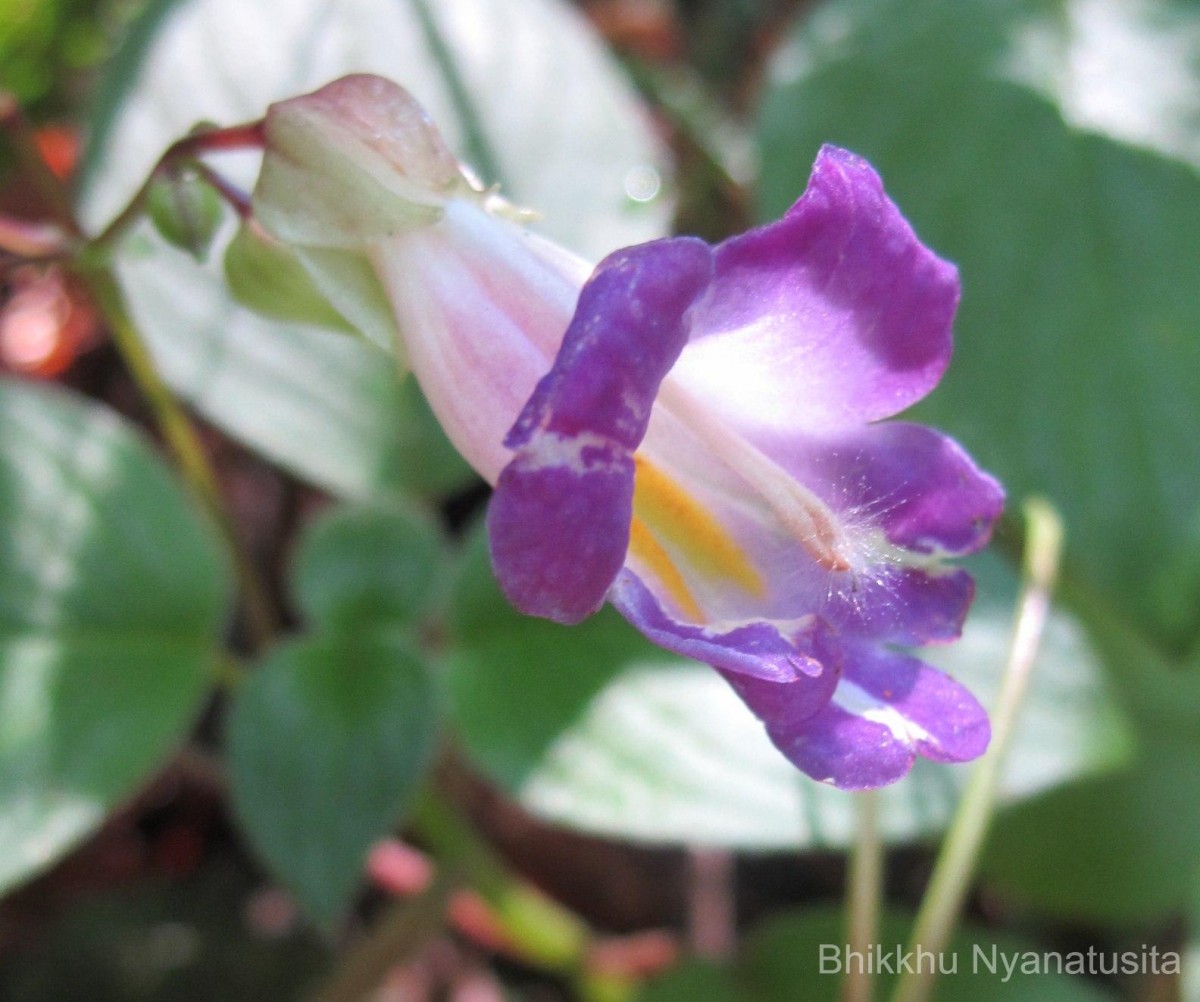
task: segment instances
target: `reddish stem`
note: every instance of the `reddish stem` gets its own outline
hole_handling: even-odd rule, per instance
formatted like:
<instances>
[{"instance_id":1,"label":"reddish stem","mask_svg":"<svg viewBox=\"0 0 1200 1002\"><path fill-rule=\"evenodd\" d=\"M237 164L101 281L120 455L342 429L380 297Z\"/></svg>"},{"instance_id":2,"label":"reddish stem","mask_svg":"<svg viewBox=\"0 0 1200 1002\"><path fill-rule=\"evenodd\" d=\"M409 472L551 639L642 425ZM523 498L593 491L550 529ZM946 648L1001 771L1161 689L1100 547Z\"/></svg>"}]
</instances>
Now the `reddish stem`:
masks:
<instances>
[{"instance_id":1,"label":"reddish stem","mask_svg":"<svg viewBox=\"0 0 1200 1002\"><path fill-rule=\"evenodd\" d=\"M220 152L251 148L261 148L265 142L264 123L261 120L197 133L178 140L169 146L130 201L91 243L92 248L104 248L116 241L140 215L151 187L159 174L186 160L193 159L205 153ZM244 218L249 211L245 195L203 164L199 163L195 167Z\"/></svg>"},{"instance_id":2,"label":"reddish stem","mask_svg":"<svg viewBox=\"0 0 1200 1002\"><path fill-rule=\"evenodd\" d=\"M21 169L35 187L53 215L56 222L67 232L75 236L82 236L82 232L76 220L66 188L42 157L33 128L26 118L15 96L8 92L0 90L0 127L8 134Z\"/></svg>"},{"instance_id":3,"label":"reddish stem","mask_svg":"<svg viewBox=\"0 0 1200 1002\"><path fill-rule=\"evenodd\" d=\"M65 235L57 225L28 221L0 215L0 252L6 252L25 259L45 259L57 257L63 253L66 248Z\"/></svg>"}]
</instances>

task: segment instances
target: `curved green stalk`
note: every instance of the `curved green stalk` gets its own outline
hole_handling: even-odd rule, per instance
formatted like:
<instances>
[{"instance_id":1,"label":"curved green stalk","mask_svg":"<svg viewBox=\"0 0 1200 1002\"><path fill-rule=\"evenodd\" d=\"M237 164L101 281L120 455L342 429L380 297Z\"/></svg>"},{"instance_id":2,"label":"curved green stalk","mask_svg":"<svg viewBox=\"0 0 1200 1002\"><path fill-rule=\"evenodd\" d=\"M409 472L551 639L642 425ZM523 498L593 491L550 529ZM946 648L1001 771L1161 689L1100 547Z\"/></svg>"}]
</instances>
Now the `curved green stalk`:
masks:
<instances>
[{"instance_id":1,"label":"curved green stalk","mask_svg":"<svg viewBox=\"0 0 1200 1002\"><path fill-rule=\"evenodd\" d=\"M1023 582L1007 667L992 719L992 743L987 753L976 765L936 863L934 871L917 916L909 946L914 953L918 947L937 957L946 949L960 913L993 812L1005 756L1025 693L1050 609L1051 597L1061 561L1063 526L1057 511L1045 500L1035 498L1025 502L1024 513L1028 528L1023 567ZM924 1002L930 997L938 964L903 973L894 997L895 1002Z\"/></svg>"},{"instance_id":2,"label":"curved green stalk","mask_svg":"<svg viewBox=\"0 0 1200 1002\"><path fill-rule=\"evenodd\" d=\"M174 455L185 479L229 542L245 605L247 625L259 649L267 647L276 631L272 606L264 586L236 536L236 530L228 516L217 481L198 433L183 408L166 386L124 303L119 285L110 271L100 269L81 272L106 320L115 343L130 373L152 410L168 447Z\"/></svg>"}]
</instances>

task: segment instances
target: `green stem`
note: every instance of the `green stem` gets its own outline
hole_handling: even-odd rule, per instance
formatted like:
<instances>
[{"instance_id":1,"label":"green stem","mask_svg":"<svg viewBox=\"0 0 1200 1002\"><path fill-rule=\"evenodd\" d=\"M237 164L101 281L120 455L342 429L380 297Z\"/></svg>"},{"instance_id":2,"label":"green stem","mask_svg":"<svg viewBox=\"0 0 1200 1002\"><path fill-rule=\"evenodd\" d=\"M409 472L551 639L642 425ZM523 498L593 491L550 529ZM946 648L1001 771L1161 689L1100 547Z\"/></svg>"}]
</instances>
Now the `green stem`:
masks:
<instances>
[{"instance_id":1,"label":"green stem","mask_svg":"<svg viewBox=\"0 0 1200 1002\"><path fill-rule=\"evenodd\" d=\"M393 905L339 965L332 976L313 996L314 1002L359 1002L371 996L394 966L413 957L445 928L444 916L446 905L455 882L453 875L444 871L419 898Z\"/></svg>"},{"instance_id":2,"label":"green stem","mask_svg":"<svg viewBox=\"0 0 1200 1002\"><path fill-rule=\"evenodd\" d=\"M588 931L582 920L511 873L492 848L475 833L450 804L428 791L419 803L413 818L414 830L442 864L460 871L466 881L490 906L506 937L525 960L536 966L572 977L578 977L585 961Z\"/></svg>"},{"instance_id":3,"label":"green stem","mask_svg":"<svg viewBox=\"0 0 1200 1002\"><path fill-rule=\"evenodd\" d=\"M247 625L258 649L268 646L275 633L275 621L267 591L237 537L236 530L225 509L219 485L197 431L182 407L164 383L144 342L126 307L119 285L109 270L98 269L80 271L106 320L115 344L136 384L151 408L168 447L175 457L185 479L229 542L245 603Z\"/></svg>"},{"instance_id":4,"label":"green stem","mask_svg":"<svg viewBox=\"0 0 1200 1002\"><path fill-rule=\"evenodd\" d=\"M111 270L94 264L98 252L117 239L140 214L156 173L167 166L203 152L241 148L262 143L262 124L258 122L195 134L173 143L127 206L95 240L88 241L76 218L66 189L41 158L34 135L14 97L0 91L0 126L9 136L22 167L33 180L61 228L72 236L79 254L77 273L88 285L96 303L105 318L115 344L137 386L150 405L168 446L178 461L183 476L229 542L245 602L247 624L257 647L264 648L274 636L275 622L267 592L239 541L234 527L225 509L217 480L195 428L158 373L155 363L128 311L119 286Z\"/></svg>"},{"instance_id":5,"label":"green stem","mask_svg":"<svg viewBox=\"0 0 1200 1002\"><path fill-rule=\"evenodd\" d=\"M1023 582L1008 662L992 721L992 741L988 752L976 765L938 858L908 945L913 952L920 948L937 957L946 948L960 912L991 819L1002 768L1050 610L1051 596L1061 560L1063 528L1059 515L1047 501L1033 498L1023 506L1028 529L1024 559ZM902 975L894 997L895 1002L924 1002L929 998L939 963L917 965Z\"/></svg>"},{"instance_id":6,"label":"green stem","mask_svg":"<svg viewBox=\"0 0 1200 1002\"><path fill-rule=\"evenodd\" d=\"M483 898L509 947L522 962L559 975L570 983L573 996L583 1002L627 1002L634 997L639 982L636 974L602 969L591 962L592 933L584 921L509 870L504 862L447 801L429 790L419 803L412 820L414 830L442 864L459 872L468 886Z\"/></svg>"},{"instance_id":7,"label":"green stem","mask_svg":"<svg viewBox=\"0 0 1200 1002\"><path fill-rule=\"evenodd\" d=\"M111 248L143 214L152 188L159 176L180 163L205 153L263 146L263 122L256 121L239 125L196 133L178 140L167 149L130 200L100 233L87 244L89 254L102 254ZM217 185L218 192L225 196L227 190L221 185ZM234 206L240 211L240 207L235 199ZM206 172L205 176L211 179L212 175Z\"/></svg>"},{"instance_id":8,"label":"green stem","mask_svg":"<svg viewBox=\"0 0 1200 1002\"><path fill-rule=\"evenodd\" d=\"M855 795L856 819L856 837L850 862L847 893L847 919L846 934L848 949L867 956L877 940L882 897L884 852L879 822L879 793L870 789ZM843 1002L870 1002L872 995L872 979L865 965L849 965L842 988Z\"/></svg>"}]
</instances>

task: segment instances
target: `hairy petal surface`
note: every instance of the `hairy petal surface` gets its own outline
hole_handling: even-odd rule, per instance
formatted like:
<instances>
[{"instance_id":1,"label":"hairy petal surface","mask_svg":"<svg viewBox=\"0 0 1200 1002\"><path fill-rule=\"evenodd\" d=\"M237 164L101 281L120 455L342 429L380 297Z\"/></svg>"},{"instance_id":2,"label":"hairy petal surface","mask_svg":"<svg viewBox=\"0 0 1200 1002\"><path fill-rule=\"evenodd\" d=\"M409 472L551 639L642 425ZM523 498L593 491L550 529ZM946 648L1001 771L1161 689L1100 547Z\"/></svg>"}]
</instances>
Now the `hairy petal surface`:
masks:
<instances>
[{"instance_id":1,"label":"hairy petal surface","mask_svg":"<svg viewBox=\"0 0 1200 1002\"><path fill-rule=\"evenodd\" d=\"M854 426L893 415L926 395L940 378L951 354L951 325L959 297L958 271L924 246L884 191L879 177L866 161L847 151L827 146L820 151L806 192L781 220L729 239L717 248L713 293L696 315L693 339L672 376L710 401L731 424L743 429L816 430Z\"/></svg>"},{"instance_id":2,"label":"hairy petal surface","mask_svg":"<svg viewBox=\"0 0 1200 1002\"><path fill-rule=\"evenodd\" d=\"M848 522L877 527L890 543L919 555L954 556L974 552L988 543L992 525L1003 509L1004 491L995 478L980 469L956 441L933 429L912 423L895 421L813 436L764 437L759 444L798 480L807 484L829 504L842 512Z\"/></svg>"},{"instance_id":3,"label":"hairy petal surface","mask_svg":"<svg viewBox=\"0 0 1200 1002\"><path fill-rule=\"evenodd\" d=\"M953 641L960 636L964 620L974 595L974 581L966 571L947 567L919 568L886 565L871 567L875 577L864 573L850 578L829 595L822 613L841 629L873 640L910 646Z\"/></svg>"},{"instance_id":4,"label":"hairy petal surface","mask_svg":"<svg viewBox=\"0 0 1200 1002\"><path fill-rule=\"evenodd\" d=\"M827 504L845 536L849 566L840 570L821 565L780 519L778 513L705 452L704 444L686 424L657 408L641 453L668 468L679 489L723 528L757 578L758 588L747 588L731 576L719 577L690 557L704 554L702 533L692 530L676 549L668 546L679 581L709 621L793 621L807 615L820 615L839 630L912 646L957 638L974 592L969 575L940 562L942 554L974 551L985 543L1004 496L992 478L978 470L953 441L923 426L882 424L823 436L791 436L764 450L781 468L781 475L797 479ZM653 572L631 553L628 563L652 590L663 591ZM676 500L669 518L683 530L690 529ZM687 611L674 602L676 615Z\"/></svg>"},{"instance_id":5,"label":"hairy petal surface","mask_svg":"<svg viewBox=\"0 0 1200 1002\"><path fill-rule=\"evenodd\" d=\"M633 454L644 437L659 385L687 341L689 308L711 279L711 250L703 241L685 238L655 242L615 253L599 265L584 290L552 371L541 380L504 443L516 454L501 474L487 514L494 568L505 594L519 610L570 624L596 611L624 562L629 542L634 476Z\"/></svg>"}]
</instances>

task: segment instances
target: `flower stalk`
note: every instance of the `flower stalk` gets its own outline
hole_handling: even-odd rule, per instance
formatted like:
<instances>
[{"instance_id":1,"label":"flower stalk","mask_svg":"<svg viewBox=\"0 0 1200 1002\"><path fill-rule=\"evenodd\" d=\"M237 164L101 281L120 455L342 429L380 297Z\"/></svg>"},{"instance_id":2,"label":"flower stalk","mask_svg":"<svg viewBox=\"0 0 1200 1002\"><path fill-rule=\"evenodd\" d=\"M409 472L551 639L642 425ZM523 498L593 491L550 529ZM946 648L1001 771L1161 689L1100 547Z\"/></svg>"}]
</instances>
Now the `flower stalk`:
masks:
<instances>
[{"instance_id":1,"label":"flower stalk","mask_svg":"<svg viewBox=\"0 0 1200 1002\"><path fill-rule=\"evenodd\" d=\"M393 967L414 956L445 929L444 916L447 903L458 879L453 872L443 869L430 886L415 899L394 904L338 966L333 974L312 998L312 1002L358 1002L371 997Z\"/></svg>"},{"instance_id":2,"label":"flower stalk","mask_svg":"<svg viewBox=\"0 0 1200 1002\"><path fill-rule=\"evenodd\" d=\"M0 126L8 135L18 161L41 194L52 215L55 225L69 239L54 241L50 230L0 220L0 245L24 257L23 251L33 251L33 259L63 256L74 259L75 271L88 287L107 324L118 352L152 411L163 436L187 482L229 543L243 596L247 627L258 650L267 647L275 632L275 620L268 592L240 543L224 505L218 481L194 425L163 380L142 337L128 311L114 273L102 264L105 253L145 211L150 190L160 173L202 153L261 145L261 122L196 133L171 144L132 199L98 236L89 239L75 216L66 187L41 158L34 134L13 95L0 91ZM235 194L225 186L215 182L216 191L228 199ZM203 176L212 183L215 177L201 165Z\"/></svg>"},{"instance_id":3,"label":"flower stalk","mask_svg":"<svg viewBox=\"0 0 1200 1002\"><path fill-rule=\"evenodd\" d=\"M164 152L130 200L99 234L87 243L88 255L101 255L110 250L143 215L153 186L160 177L184 163L206 153L261 147L263 142L261 120L232 126L196 132L175 142ZM198 164L197 169L222 197L243 217L248 213L245 196L204 165Z\"/></svg>"},{"instance_id":4,"label":"flower stalk","mask_svg":"<svg viewBox=\"0 0 1200 1002\"><path fill-rule=\"evenodd\" d=\"M414 830L442 864L461 873L466 883L487 902L506 937L525 960L545 969L570 975L579 972L586 953L587 930L582 921L547 897L513 876L491 848L470 827L447 800L433 791L428 791L417 804L412 820Z\"/></svg>"},{"instance_id":5,"label":"flower stalk","mask_svg":"<svg viewBox=\"0 0 1200 1002\"><path fill-rule=\"evenodd\" d=\"M976 764L955 817L940 852L913 929L909 949L921 948L936 956L947 947L962 907L994 811L995 801L1005 759L1049 615L1052 595L1062 559L1063 526L1057 511L1044 499L1032 498L1024 504L1027 533L1023 564L1023 582L1008 660L997 704L992 716L992 742L988 753ZM923 964L921 970L904 972L894 996L895 1002L925 1002L931 995L938 964L925 971Z\"/></svg>"},{"instance_id":6,"label":"flower stalk","mask_svg":"<svg viewBox=\"0 0 1200 1002\"><path fill-rule=\"evenodd\" d=\"M846 940L849 950L869 956L873 944L877 942L881 907L884 864L883 844L879 822L880 814L879 793L873 789L854 794L856 814L856 837L851 856L848 876ZM863 965L849 965L842 988L842 1002L870 1002L872 995L872 977Z\"/></svg>"},{"instance_id":7,"label":"flower stalk","mask_svg":"<svg viewBox=\"0 0 1200 1002\"><path fill-rule=\"evenodd\" d=\"M226 510L217 479L195 427L158 372L150 353L127 309L118 284L110 271L101 269L81 272L110 329L115 344L131 375L154 414L159 427L186 481L229 542L244 601L246 623L256 649L261 650L269 646L275 633L275 619L266 588L237 537L235 528Z\"/></svg>"}]
</instances>

